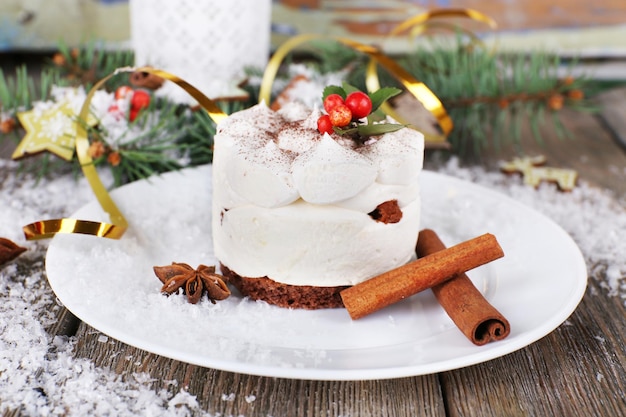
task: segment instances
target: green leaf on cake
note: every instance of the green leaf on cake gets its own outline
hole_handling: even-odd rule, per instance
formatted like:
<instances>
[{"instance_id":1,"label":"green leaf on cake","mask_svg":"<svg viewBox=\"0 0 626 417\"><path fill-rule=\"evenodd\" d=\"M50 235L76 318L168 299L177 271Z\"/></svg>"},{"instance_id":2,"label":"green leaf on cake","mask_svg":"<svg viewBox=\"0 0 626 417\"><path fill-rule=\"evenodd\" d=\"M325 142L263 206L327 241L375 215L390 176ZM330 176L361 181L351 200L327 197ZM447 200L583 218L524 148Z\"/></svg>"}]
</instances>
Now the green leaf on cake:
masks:
<instances>
[{"instance_id":1,"label":"green leaf on cake","mask_svg":"<svg viewBox=\"0 0 626 417\"><path fill-rule=\"evenodd\" d=\"M345 92L346 96L353 92L360 91L358 88L346 82L343 82L342 85Z\"/></svg>"},{"instance_id":2,"label":"green leaf on cake","mask_svg":"<svg viewBox=\"0 0 626 417\"><path fill-rule=\"evenodd\" d=\"M406 127L406 125L398 124L382 123L375 124L367 125L363 124L347 128L343 128L335 127L333 128L336 133L340 135L349 135L347 136L357 135L361 137L366 137L382 135L386 133L394 132Z\"/></svg>"},{"instance_id":3,"label":"green leaf on cake","mask_svg":"<svg viewBox=\"0 0 626 417\"><path fill-rule=\"evenodd\" d=\"M358 127L352 127L344 128L333 126L333 128L334 132L340 135L354 135L358 133Z\"/></svg>"},{"instance_id":4,"label":"green leaf on cake","mask_svg":"<svg viewBox=\"0 0 626 417\"><path fill-rule=\"evenodd\" d=\"M393 97L401 93L402 90L392 87L383 87L373 93L369 94L369 96L372 102L372 112L376 111L384 102Z\"/></svg>"},{"instance_id":5,"label":"green leaf on cake","mask_svg":"<svg viewBox=\"0 0 626 417\"><path fill-rule=\"evenodd\" d=\"M372 102L372 110L367 117L367 125L358 120L352 120L347 126L343 127L333 126L333 131L338 135L351 137L356 140L364 141L368 137L381 135L399 130L407 126L393 123L385 123L386 115L378 108L388 99L402 93L401 89L390 87L384 87L373 93L367 95ZM330 94L337 94L345 100L351 93L361 91L356 87L348 83L343 82L341 87L335 85L331 85L324 88L322 98L323 102Z\"/></svg>"},{"instance_id":6,"label":"green leaf on cake","mask_svg":"<svg viewBox=\"0 0 626 417\"><path fill-rule=\"evenodd\" d=\"M322 97L322 101L323 101L327 98L326 97L332 94L339 94L342 98L346 99L346 93L344 89L342 87L334 85L329 85L331 86L326 86L323 91Z\"/></svg>"},{"instance_id":7,"label":"green leaf on cake","mask_svg":"<svg viewBox=\"0 0 626 417\"><path fill-rule=\"evenodd\" d=\"M357 127L358 133L362 136L375 136L393 132L401 129L407 126L402 124L398 124L380 123L382 124L364 125L360 125Z\"/></svg>"}]
</instances>

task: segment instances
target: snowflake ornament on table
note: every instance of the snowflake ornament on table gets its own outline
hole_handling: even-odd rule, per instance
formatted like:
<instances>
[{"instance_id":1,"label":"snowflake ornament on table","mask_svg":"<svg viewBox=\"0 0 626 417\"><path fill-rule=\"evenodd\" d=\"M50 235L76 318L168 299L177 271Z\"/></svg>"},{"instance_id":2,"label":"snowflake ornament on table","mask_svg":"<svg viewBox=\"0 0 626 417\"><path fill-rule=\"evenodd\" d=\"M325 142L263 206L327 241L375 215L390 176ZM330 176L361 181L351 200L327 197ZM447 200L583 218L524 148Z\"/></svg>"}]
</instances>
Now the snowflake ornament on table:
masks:
<instances>
[{"instance_id":1,"label":"snowflake ornament on table","mask_svg":"<svg viewBox=\"0 0 626 417\"><path fill-rule=\"evenodd\" d=\"M75 147L77 109L76 102L69 97L50 105L40 105L28 111L18 113L17 117L27 133L13 153L12 158L18 159L45 151L50 152L68 161L72 159ZM90 126L94 126L97 122L96 118L90 115L85 123Z\"/></svg>"},{"instance_id":2,"label":"snowflake ornament on table","mask_svg":"<svg viewBox=\"0 0 626 417\"><path fill-rule=\"evenodd\" d=\"M522 174L525 184L537 188L541 182L552 182L557 184L559 190L564 191L572 191L576 184L578 174L575 170L549 167L544 166L546 162L546 157L542 155L531 157L518 157L508 162L501 163L500 166L501 171L508 174L514 173L518 173Z\"/></svg>"}]
</instances>

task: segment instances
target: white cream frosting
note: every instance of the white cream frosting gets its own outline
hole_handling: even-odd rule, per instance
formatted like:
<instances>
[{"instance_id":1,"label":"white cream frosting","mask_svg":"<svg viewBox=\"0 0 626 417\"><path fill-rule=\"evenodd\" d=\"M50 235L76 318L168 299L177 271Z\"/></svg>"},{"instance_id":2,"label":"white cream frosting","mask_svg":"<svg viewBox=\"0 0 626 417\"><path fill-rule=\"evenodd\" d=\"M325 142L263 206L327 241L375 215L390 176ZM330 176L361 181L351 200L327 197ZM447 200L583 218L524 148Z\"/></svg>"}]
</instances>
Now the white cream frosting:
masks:
<instances>
[{"instance_id":1,"label":"white cream frosting","mask_svg":"<svg viewBox=\"0 0 626 417\"><path fill-rule=\"evenodd\" d=\"M324 133L315 145L295 158L292 165L292 175L294 184L303 200L315 204L333 204L353 197L375 182L378 172L372 161L356 152L342 146L328 135Z\"/></svg>"},{"instance_id":2,"label":"white cream frosting","mask_svg":"<svg viewBox=\"0 0 626 417\"><path fill-rule=\"evenodd\" d=\"M213 178L213 238L216 257L225 265L240 275L248 277L268 277L287 284L325 286L352 285L407 262L413 254L419 228L420 206L418 177L423 164L423 135L412 129L403 129L373 138L363 146L335 135L320 134L315 124L320 113L296 104L286 106L276 113L262 104L232 115L221 123L214 139ZM376 221L369 215L380 203L396 199L402 211L402 218L398 223L388 224Z\"/></svg>"}]
</instances>

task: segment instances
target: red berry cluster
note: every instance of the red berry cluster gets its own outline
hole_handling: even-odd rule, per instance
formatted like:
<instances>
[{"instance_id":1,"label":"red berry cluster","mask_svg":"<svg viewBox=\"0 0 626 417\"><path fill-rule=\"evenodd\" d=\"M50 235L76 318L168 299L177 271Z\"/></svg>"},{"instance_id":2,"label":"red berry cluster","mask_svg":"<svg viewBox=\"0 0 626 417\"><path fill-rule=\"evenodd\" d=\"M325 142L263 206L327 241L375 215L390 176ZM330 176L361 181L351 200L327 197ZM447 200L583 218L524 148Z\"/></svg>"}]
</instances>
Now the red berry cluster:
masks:
<instances>
[{"instance_id":1,"label":"red berry cluster","mask_svg":"<svg viewBox=\"0 0 626 417\"><path fill-rule=\"evenodd\" d=\"M334 93L325 97L323 104L325 110L327 114L321 116L317 122L318 129L320 133L326 133L330 134L334 132L334 127L342 128L347 126L352 122L368 116L372 110L372 101L368 95L360 91L353 91L344 98L340 94Z\"/></svg>"},{"instance_id":2,"label":"red berry cluster","mask_svg":"<svg viewBox=\"0 0 626 417\"><path fill-rule=\"evenodd\" d=\"M129 107L128 116L129 121L133 122L137 117L140 111L146 108L150 105L151 98L149 93L144 90L135 90L128 86L122 86L117 89L114 96L116 101L109 107L108 111L124 118L124 108L127 108L126 103Z\"/></svg>"}]
</instances>

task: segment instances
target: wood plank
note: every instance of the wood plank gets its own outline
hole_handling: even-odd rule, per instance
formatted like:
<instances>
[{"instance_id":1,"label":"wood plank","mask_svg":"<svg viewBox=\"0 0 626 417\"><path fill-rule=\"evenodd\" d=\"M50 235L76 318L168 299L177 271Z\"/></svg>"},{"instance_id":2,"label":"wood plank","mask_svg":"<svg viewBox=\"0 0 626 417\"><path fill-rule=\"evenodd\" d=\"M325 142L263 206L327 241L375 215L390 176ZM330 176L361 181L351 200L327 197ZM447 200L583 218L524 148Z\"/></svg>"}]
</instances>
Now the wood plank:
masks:
<instances>
[{"instance_id":1,"label":"wood plank","mask_svg":"<svg viewBox=\"0 0 626 417\"><path fill-rule=\"evenodd\" d=\"M12 141L8 139L0 133L0 159L10 159L11 155L15 149L16 148L16 144L12 142Z\"/></svg>"},{"instance_id":2,"label":"wood plank","mask_svg":"<svg viewBox=\"0 0 626 417\"><path fill-rule=\"evenodd\" d=\"M626 150L626 88L616 88L601 94L596 97L596 101L601 107L599 115L606 125L606 128L610 131L621 146ZM622 69L624 73L626 73L626 69Z\"/></svg>"},{"instance_id":3,"label":"wood plank","mask_svg":"<svg viewBox=\"0 0 626 417\"><path fill-rule=\"evenodd\" d=\"M566 323L536 343L520 351L490 362L442 374L444 395L448 402L449 416L569 416L623 416L626 409L626 346L624 342L626 309L618 296L607 296L606 291L593 279L583 301Z\"/></svg>"},{"instance_id":4,"label":"wood plank","mask_svg":"<svg viewBox=\"0 0 626 417\"><path fill-rule=\"evenodd\" d=\"M483 0L451 0L449 3L450 7L471 8L486 13L498 23L498 31L541 29L561 27L566 28L580 28L607 25L618 25L623 23L626 16L626 6L623 2L614 0L599 2L580 2L569 0L553 0L549 2L516 1L504 0L490 1L488 7ZM426 3L433 8L438 7L440 0L431 0Z\"/></svg>"},{"instance_id":5,"label":"wood plank","mask_svg":"<svg viewBox=\"0 0 626 417\"><path fill-rule=\"evenodd\" d=\"M33 291L44 294L47 303L45 311L47 321L51 323L45 327L45 331L51 336L73 336L78 328L79 320L63 306L56 302L56 298L46 278L37 281L33 281L30 285L34 286ZM45 277L45 264L46 248L34 252L30 251L29 256L23 256L19 257L14 261L17 267L15 277L34 276L41 276Z\"/></svg>"},{"instance_id":6,"label":"wood plank","mask_svg":"<svg viewBox=\"0 0 626 417\"><path fill-rule=\"evenodd\" d=\"M599 120L597 115L586 112L579 112L569 109L564 109L558 114L559 119L569 132L569 137L561 137L548 117L540 129L542 143L537 142L531 132L528 123L522 126L521 139L519 145L508 139L498 147L491 145L478 155L469 155L462 157L462 164L466 166L478 165L491 170L498 170L500 162L510 160L516 156L526 155L530 156L543 155L547 157L546 166L577 170L580 180L595 186L613 191L618 196L626 196L626 153L617 145L614 137ZM453 151L432 150L427 152L426 164L429 169L435 169L442 155L445 158L456 155Z\"/></svg>"},{"instance_id":7,"label":"wood plank","mask_svg":"<svg viewBox=\"0 0 626 417\"><path fill-rule=\"evenodd\" d=\"M113 370L122 376L144 371L154 378L153 389L166 389L173 395L184 389L196 396L202 408L210 413L218 415L273 416L293 416L314 417L322 415L335 416L397 416L440 417L445 416L445 409L437 375L432 375L386 380L362 381L317 381L253 376L200 367L161 357L127 345L113 339L106 339L103 334L82 323L77 334L78 339L75 356L92 359L97 366ZM177 380L179 384L172 384L167 381Z\"/></svg>"}]
</instances>

